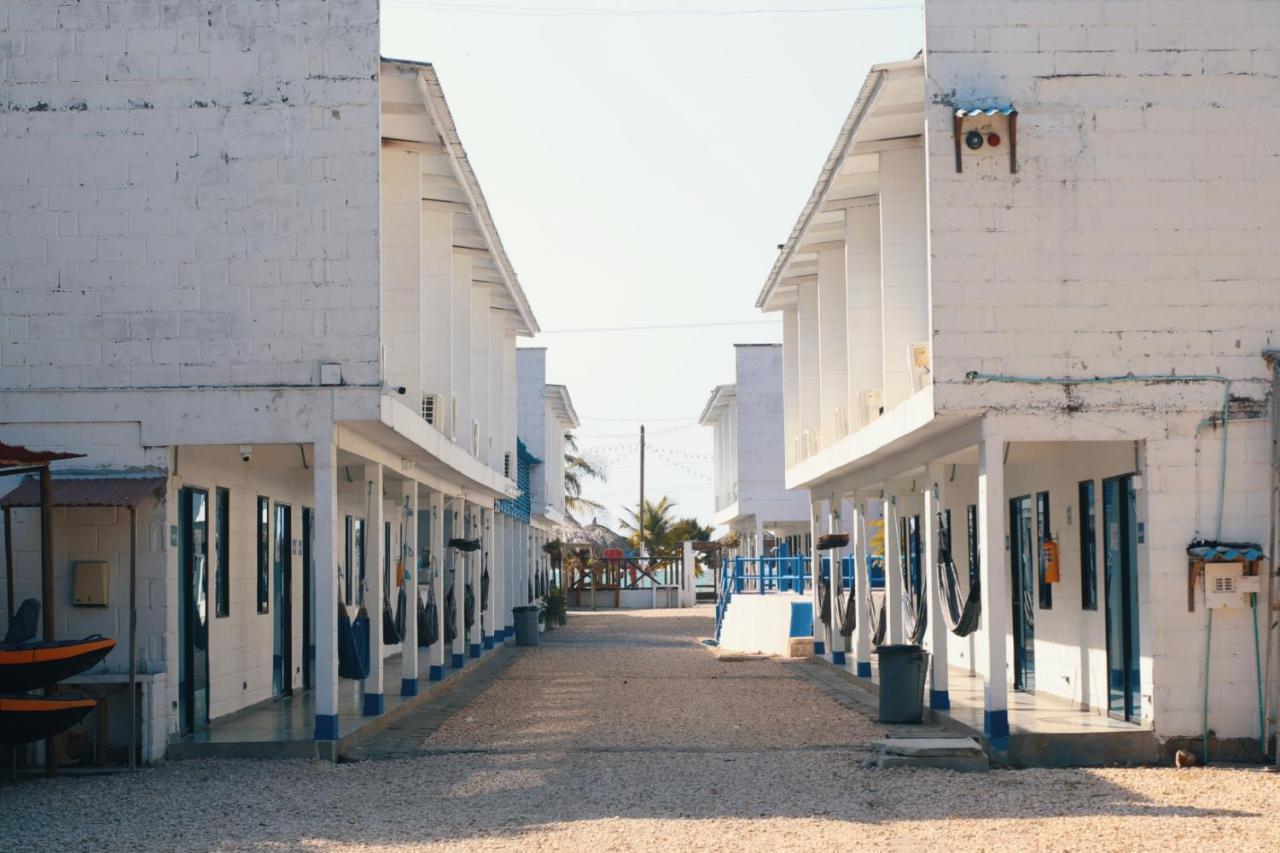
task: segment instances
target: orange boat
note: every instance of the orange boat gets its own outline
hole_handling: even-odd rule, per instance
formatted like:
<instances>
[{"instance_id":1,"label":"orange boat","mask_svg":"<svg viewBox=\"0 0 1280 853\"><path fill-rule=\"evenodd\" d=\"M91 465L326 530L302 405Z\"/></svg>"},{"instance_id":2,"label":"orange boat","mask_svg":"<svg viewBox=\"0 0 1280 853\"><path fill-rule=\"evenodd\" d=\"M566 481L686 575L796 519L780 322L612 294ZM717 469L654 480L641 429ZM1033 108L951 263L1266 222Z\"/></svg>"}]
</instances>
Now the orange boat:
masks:
<instances>
[{"instance_id":1,"label":"orange boat","mask_svg":"<svg viewBox=\"0 0 1280 853\"><path fill-rule=\"evenodd\" d=\"M0 695L0 744L15 746L39 740L66 730L78 722L97 706L96 700L81 695L71 694L50 696L28 695Z\"/></svg>"},{"instance_id":2,"label":"orange boat","mask_svg":"<svg viewBox=\"0 0 1280 853\"><path fill-rule=\"evenodd\" d=\"M20 643L0 643L0 693L20 693L53 684L82 672L102 660L116 645L116 640L95 635L84 639L45 642L31 641Z\"/></svg>"}]
</instances>

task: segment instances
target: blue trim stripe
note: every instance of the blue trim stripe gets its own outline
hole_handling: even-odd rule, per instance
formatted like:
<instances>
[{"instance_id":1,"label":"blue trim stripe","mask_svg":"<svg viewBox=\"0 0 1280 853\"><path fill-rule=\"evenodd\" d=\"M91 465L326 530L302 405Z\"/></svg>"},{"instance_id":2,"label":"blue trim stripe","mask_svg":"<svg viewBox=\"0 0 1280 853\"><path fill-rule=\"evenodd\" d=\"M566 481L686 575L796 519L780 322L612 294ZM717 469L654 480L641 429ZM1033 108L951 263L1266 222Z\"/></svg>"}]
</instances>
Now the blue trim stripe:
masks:
<instances>
[{"instance_id":1,"label":"blue trim stripe","mask_svg":"<svg viewBox=\"0 0 1280 853\"><path fill-rule=\"evenodd\" d=\"M376 716L384 713L384 695L381 693L365 693L363 701L363 714L366 716Z\"/></svg>"},{"instance_id":2,"label":"blue trim stripe","mask_svg":"<svg viewBox=\"0 0 1280 853\"><path fill-rule=\"evenodd\" d=\"M934 710L945 711L950 709L949 691L945 690L930 690L930 708Z\"/></svg>"},{"instance_id":3,"label":"blue trim stripe","mask_svg":"<svg viewBox=\"0 0 1280 853\"><path fill-rule=\"evenodd\" d=\"M872 669L869 661L859 661L856 665L856 675L861 678L872 678Z\"/></svg>"},{"instance_id":4,"label":"blue trim stripe","mask_svg":"<svg viewBox=\"0 0 1280 853\"><path fill-rule=\"evenodd\" d=\"M486 650L490 650L494 648L495 637L491 635L483 637L483 648Z\"/></svg>"},{"instance_id":5,"label":"blue trim stripe","mask_svg":"<svg viewBox=\"0 0 1280 853\"><path fill-rule=\"evenodd\" d=\"M825 654L825 642L815 639L814 644L814 655L821 656Z\"/></svg>"},{"instance_id":6,"label":"blue trim stripe","mask_svg":"<svg viewBox=\"0 0 1280 853\"><path fill-rule=\"evenodd\" d=\"M845 653L842 651L832 651L832 663L837 666L845 666Z\"/></svg>"},{"instance_id":7,"label":"blue trim stripe","mask_svg":"<svg viewBox=\"0 0 1280 853\"><path fill-rule=\"evenodd\" d=\"M429 681L436 682L443 680L444 674L444 665L431 665L429 671Z\"/></svg>"},{"instance_id":8,"label":"blue trim stripe","mask_svg":"<svg viewBox=\"0 0 1280 853\"><path fill-rule=\"evenodd\" d=\"M463 668L465 664L465 656L461 653L453 653L452 655L451 664L452 668L457 669Z\"/></svg>"},{"instance_id":9,"label":"blue trim stripe","mask_svg":"<svg viewBox=\"0 0 1280 853\"><path fill-rule=\"evenodd\" d=\"M481 645L477 643L471 643L469 649L469 654L471 658L479 658L481 655Z\"/></svg>"},{"instance_id":10,"label":"blue trim stripe","mask_svg":"<svg viewBox=\"0 0 1280 853\"><path fill-rule=\"evenodd\" d=\"M314 739L318 741L337 741L339 738L339 719L337 714L316 714Z\"/></svg>"},{"instance_id":11,"label":"blue trim stripe","mask_svg":"<svg viewBox=\"0 0 1280 853\"><path fill-rule=\"evenodd\" d=\"M419 691L419 683L417 679L411 678L403 678L401 684L401 696L406 697L412 697L418 695Z\"/></svg>"},{"instance_id":12,"label":"blue trim stripe","mask_svg":"<svg viewBox=\"0 0 1280 853\"><path fill-rule=\"evenodd\" d=\"M984 710L984 734L994 748L1001 749L1007 748L1010 734L1007 708L998 710Z\"/></svg>"}]
</instances>

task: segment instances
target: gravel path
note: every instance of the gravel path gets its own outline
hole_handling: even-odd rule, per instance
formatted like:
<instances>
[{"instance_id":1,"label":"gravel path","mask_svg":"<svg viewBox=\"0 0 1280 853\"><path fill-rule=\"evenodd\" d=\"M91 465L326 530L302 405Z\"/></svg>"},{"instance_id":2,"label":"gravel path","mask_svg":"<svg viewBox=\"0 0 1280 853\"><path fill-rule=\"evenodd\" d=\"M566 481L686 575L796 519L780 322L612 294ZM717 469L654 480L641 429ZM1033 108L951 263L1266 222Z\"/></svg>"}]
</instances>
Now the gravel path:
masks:
<instances>
[{"instance_id":1,"label":"gravel path","mask_svg":"<svg viewBox=\"0 0 1280 853\"><path fill-rule=\"evenodd\" d=\"M180 762L127 776L32 781L0 790L0 849L471 849L815 849L819 848L928 849L1280 849L1280 778L1251 768L998 771L979 776L938 771L864 769L865 743L879 728L799 675L800 663L775 661L722 662L696 642L711 626L704 610L576 615L550 643L524 653L459 709L419 712L365 744L353 763L285 762Z\"/></svg>"}]
</instances>

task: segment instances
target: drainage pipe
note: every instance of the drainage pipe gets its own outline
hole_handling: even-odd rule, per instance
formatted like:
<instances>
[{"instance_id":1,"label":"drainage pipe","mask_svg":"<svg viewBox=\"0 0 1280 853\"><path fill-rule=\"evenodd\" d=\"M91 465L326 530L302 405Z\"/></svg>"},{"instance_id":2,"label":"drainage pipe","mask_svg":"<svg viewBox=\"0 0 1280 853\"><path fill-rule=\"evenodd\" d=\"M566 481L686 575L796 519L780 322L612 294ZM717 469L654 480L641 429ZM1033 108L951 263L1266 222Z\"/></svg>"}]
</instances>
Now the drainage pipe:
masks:
<instances>
[{"instance_id":1,"label":"drainage pipe","mask_svg":"<svg viewBox=\"0 0 1280 853\"><path fill-rule=\"evenodd\" d=\"M1266 628L1264 675L1263 750L1265 756L1267 745L1266 729L1270 707L1270 685L1272 662L1274 615L1275 566L1280 545L1280 531L1277 524L1277 516L1280 512L1280 350L1267 350L1262 354L1272 370L1270 395L1272 480L1270 492L1270 556L1267 569L1264 616ZM1276 761L1280 767L1280 748L1277 748Z\"/></svg>"}]
</instances>

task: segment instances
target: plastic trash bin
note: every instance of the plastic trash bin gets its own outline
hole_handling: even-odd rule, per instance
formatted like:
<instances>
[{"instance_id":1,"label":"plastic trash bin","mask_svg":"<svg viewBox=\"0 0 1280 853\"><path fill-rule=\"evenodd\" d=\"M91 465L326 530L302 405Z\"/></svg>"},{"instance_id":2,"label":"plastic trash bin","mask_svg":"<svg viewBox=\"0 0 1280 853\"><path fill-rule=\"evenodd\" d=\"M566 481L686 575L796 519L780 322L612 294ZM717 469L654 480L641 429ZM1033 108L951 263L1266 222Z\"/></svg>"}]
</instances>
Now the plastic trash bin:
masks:
<instances>
[{"instance_id":1,"label":"plastic trash bin","mask_svg":"<svg viewBox=\"0 0 1280 853\"><path fill-rule=\"evenodd\" d=\"M516 642L518 646L537 646L539 642L539 607L535 605L515 606L512 610L514 618Z\"/></svg>"},{"instance_id":2,"label":"plastic trash bin","mask_svg":"<svg viewBox=\"0 0 1280 853\"><path fill-rule=\"evenodd\" d=\"M883 645L877 651L879 658L879 723L921 723L923 719L924 691L929 655L920 645Z\"/></svg>"}]
</instances>

